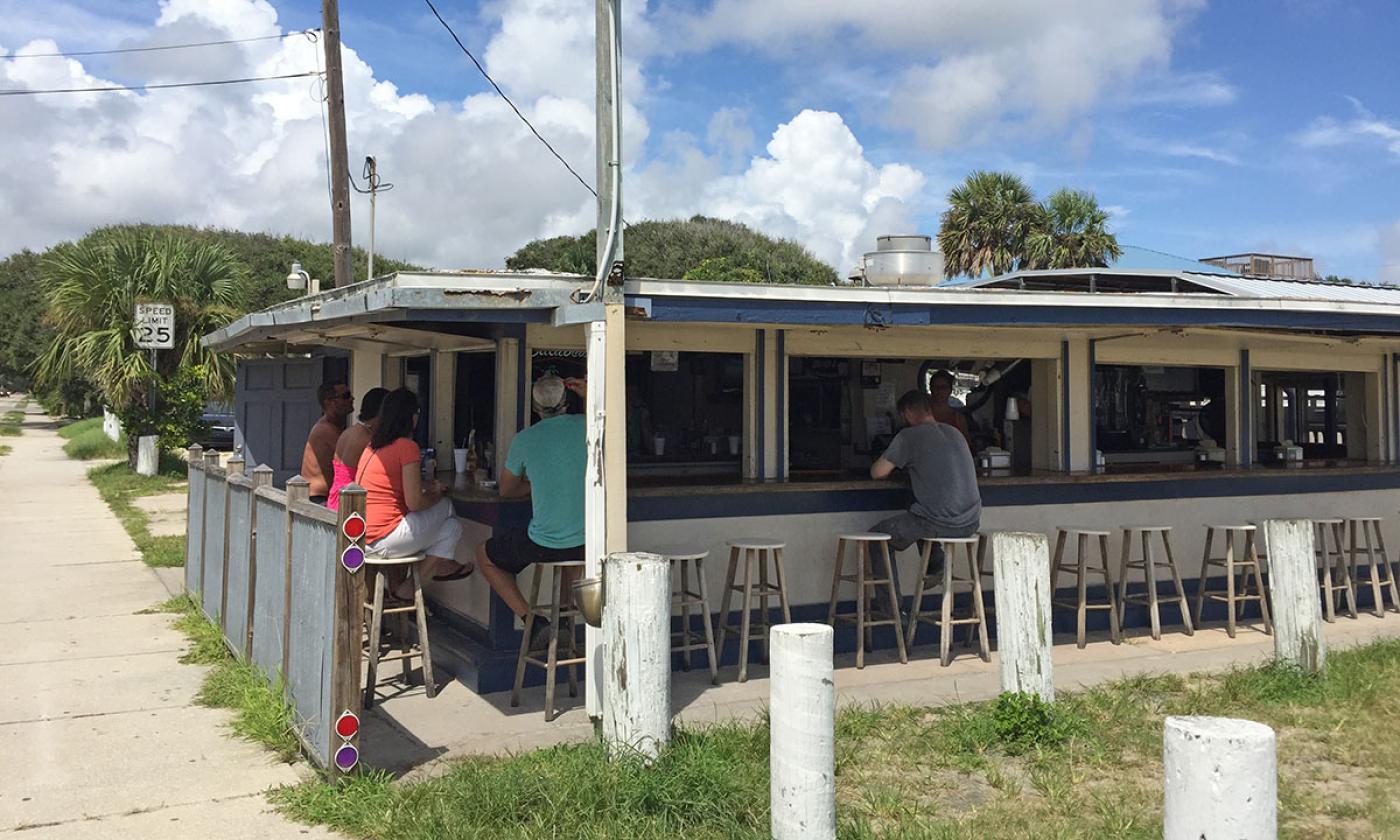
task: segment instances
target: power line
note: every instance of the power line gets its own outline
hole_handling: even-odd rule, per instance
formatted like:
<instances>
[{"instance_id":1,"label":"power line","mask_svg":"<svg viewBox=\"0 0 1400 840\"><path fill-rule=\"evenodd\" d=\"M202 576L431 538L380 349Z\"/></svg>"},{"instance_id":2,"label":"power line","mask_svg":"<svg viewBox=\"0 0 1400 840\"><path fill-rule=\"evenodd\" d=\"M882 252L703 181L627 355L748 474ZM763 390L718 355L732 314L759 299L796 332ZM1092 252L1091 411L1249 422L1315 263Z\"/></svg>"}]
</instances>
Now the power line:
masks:
<instances>
[{"instance_id":1,"label":"power line","mask_svg":"<svg viewBox=\"0 0 1400 840\"><path fill-rule=\"evenodd\" d=\"M180 44L127 48L66 52L15 54L0 55L0 60L13 60L35 58L63 58L175 50L237 44L281 39L319 31L318 29L307 29L275 35Z\"/></svg>"},{"instance_id":2,"label":"power line","mask_svg":"<svg viewBox=\"0 0 1400 840\"><path fill-rule=\"evenodd\" d=\"M471 61L479 72L535 136L568 171L581 184L596 198L597 193L594 187L578 173L536 128L488 73L477 59L463 43L449 24L440 14L431 0L423 0L428 7L464 53Z\"/></svg>"},{"instance_id":3,"label":"power line","mask_svg":"<svg viewBox=\"0 0 1400 840\"><path fill-rule=\"evenodd\" d=\"M141 85L120 85L80 88L42 89L18 89L0 90L0 96L19 96L74 93L132 91L145 91L163 89L215 86L310 77L320 75L315 70L305 72L279 75L203 81L170 83L161 83Z\"/></svg>"}]
</instances>

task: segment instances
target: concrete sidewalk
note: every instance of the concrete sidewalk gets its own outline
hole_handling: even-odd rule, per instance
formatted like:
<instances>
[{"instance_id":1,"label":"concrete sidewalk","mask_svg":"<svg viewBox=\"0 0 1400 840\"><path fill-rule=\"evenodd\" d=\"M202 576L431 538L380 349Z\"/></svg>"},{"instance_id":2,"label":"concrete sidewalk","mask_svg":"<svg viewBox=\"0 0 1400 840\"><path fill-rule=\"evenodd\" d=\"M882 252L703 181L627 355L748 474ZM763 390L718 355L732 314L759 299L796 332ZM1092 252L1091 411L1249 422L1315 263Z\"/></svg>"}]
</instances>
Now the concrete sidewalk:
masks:
<instances>
[{"instance_id":1,"label":"concrete sidewalk","mask_svg":"<svg viewBox=\"0 0 1400 840\"><path fill-rule=\"evenodd\" d=\"M0 838L212 838L227 839L331 837L330 832L298 826L271 812L262 793L271 787L298 782L302 770L273 760L261 747L234 739L226 729L230 714L194 704L205 669L177 662L187 643L167 615L138 613L170 597L152 570L143 564L128 536L85 477L89 465L67 459L46 418L33 406L22 437L5 439L14 451L0 460L0 530L9 541L0 558L0 574L11 584L0 590L0 756L4 757L5 777L0 786ZM14 400L0 400L0 411L14 408Z\"/></svg>"}]
</instances>

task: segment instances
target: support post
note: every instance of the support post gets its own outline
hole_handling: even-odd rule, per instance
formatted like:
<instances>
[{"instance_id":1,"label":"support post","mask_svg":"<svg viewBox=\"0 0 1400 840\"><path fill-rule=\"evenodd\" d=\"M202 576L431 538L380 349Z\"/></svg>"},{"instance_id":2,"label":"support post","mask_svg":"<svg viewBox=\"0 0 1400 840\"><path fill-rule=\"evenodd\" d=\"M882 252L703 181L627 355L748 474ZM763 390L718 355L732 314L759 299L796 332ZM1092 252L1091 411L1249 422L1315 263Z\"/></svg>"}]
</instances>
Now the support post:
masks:
<instances>
[{"instance_id":1,"label":"support post","mask_svg":"<svg viewBox=\"0 0 1400 840\"><path fill-rule=\"evenodd\" d=\"M1033 693L1048 702L1054 700L1052 649L1050 560L1046 537L1041 534L1019 533L992 533L990 537L996 589L996 621L1000 659L1001 686L1003 691Z\"/></svg>"},{"instance_id":2,"label":"support post","mask_svg":"<svg viewBox=\"0 0 1400 840\"><path fill-rule=\"evenodd\" d=\"M1297 667L1306 673L1321 673L1325 668L1326 647L1323 630L1314 540L1313 522L1303 519L1265 520L1264 527L1270 570L1269 584L1274 632L1275 653L1277 660Z\"/></svg>"},{"instance_id":3,"label":"support post","mask_svg":"<svg viewBox=\"0 0 1400 840\"><path fill-rule=\"evenodd\" d=\"M239 452L235 451L227 461L225 481L226 485L224 502L222 546L222 574L221 597L218 622L225 638L228 639L228 605L230 538L233 531L230 515L232 508L233 484L235 479L240 478L244 475L245 461Z\"/></svg>"},{"instance_id":4,"label":"support post","mask_svg":"<svg viewBox=\"0 0 1400 840\"><path fill-rule=\"evenodd\" d=\"M775 840L833 840L836 836L834 730L835 696L833 676L833 628L826 624L796 624L777 625L770 630L771 656L770 701L770 790L771 836Z\"/></svg>"},{"instance_id":5,"label":"support post","mask_svg":"<svg viewBox=\"0 0 1400 840\"><path fill-rule=\"evenodd\" d=\"M361 633L364 620L365 581L364 556L366 537L363 527L366 502L365 490L353 482L341 490L338 511L337 544L334 590L335 618L332 638L330 686L330 719L321 723L330 727L328 742L331 746L328 765L341 773L349 773L360 763L359 737L363 698L360 688L361 670ZM419 627L419 633L426 633L426 628Z\"/></svg>"},{"instance_id":6,"label":"support post","mask_svg":"<svg viewBox=\"0 0 1400 840\"><path fill-rule=\"evenodd\" d=\"M1169 717L1165 720L1163 745L1165 794L1163 840L1199 840L1203 838L1237 838L1241 840L1273 840L1277 835L1277 778L1275 734L1270 727L1253 721L1213 717Z\"/></svg>"},{"instance_id":7,"label":"support post","mask_svg":"<svg viewBox=\"0 0 1400 840\"><path fill-rule=\"evenodd\" d=\"M187 523L198 521L203 523L203 507L206 483L203 468L203 448L196 444L189 448L187 455ZM200 596L199 588L202 584L202 533L197 533L198 539L192 539L190 529L187 524L186 535L185 564L185 592L195 598Z\"/></svg>"},{"instance_id":8,"label":"support post","mask_svg":"<svg viewBox=\"0 0 1400 840\"><path fill-rule=\"evenodd\" d=\"M261 464L252 471L251 479L252 487L250 511L249 580L246 608L246 638L243 642L243 656L246 661L251 661L252 653L258 570L258 561L257 544L259 528L258 506L258 489L272 487L274 472L268 464ZM276 527L275 523L266 523L266 527L271 528Z\"/></svg>"},{"instance_id":9,"label":"support post","mask_svg":"<svg viewBox=\"0 0 1400 840\"><path fill-rule=\"evenodd\" d=\"M282 616L282 641L283 645L280 674L284 679L289 672L290 640L292 621L292 611L295 600L292 593L293 533L293 505L297 502L309 502L309 482L299 475L287 480L285 488L285 549L282 573L284 577L284 600Z\"/></svg>"},{"instance_id":10,"label":"support post","mask_svg":"<svg viewBox=\"0 0 1400 840\"><path fill-rule=\"evenodd\" d=\"M158 436L154 435L144 435L138 437L137 450L137 461L136 470L139 475L146 476L153 476L157 474L159 457Z\"/></svg>"},{"instance_id":11,"label":"support post","mask_svg":"<svg viewBox=\"0 0 1400 840\"><path fill-rule=\"evenodd\" d=\"M612 757L637 756L649 762L655 759L670 740L671 695L670 616L671 597L669 560L659 555L646 553L620 553L608 555L604 570L604 697L602 721L603 739Z\"/></svg>"},{"instance_id":12,"label":"support post","mask_svg":"<svg viewBox=\"0 0 1400 840\"><path fill-rule=\"evenodd\" d=\"M322 0L323 31L329 134L333 228L334 285L339 288L353 283L351 252L351 215L349 195L348 153L338 7L338 0Z\"/></svg>"}]
</instances>

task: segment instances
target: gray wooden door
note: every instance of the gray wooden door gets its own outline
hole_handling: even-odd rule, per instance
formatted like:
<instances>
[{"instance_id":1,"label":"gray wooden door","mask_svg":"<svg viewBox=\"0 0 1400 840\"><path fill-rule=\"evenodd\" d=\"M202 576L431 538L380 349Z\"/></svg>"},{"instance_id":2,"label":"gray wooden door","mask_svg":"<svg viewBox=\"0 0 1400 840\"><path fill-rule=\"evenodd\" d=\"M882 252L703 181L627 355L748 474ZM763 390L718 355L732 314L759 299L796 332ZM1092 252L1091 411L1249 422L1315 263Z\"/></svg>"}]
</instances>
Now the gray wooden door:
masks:
<instances>
[{"instance_id":1,"label":"gray wooden door","mask_svg":"<svg viewBox=\"0 0 1400 840\"><path fill-rule=\"evenodd\" d=\"M322 412L316 401L316 391L325 373L324 358L315 357L308 359L258 359L241 361L238 366L235 399L235 445L241 445L248 471L264 463L273 469L275 485L281 486L299 472L307 435Z\"/></svg>"}]
</instances>

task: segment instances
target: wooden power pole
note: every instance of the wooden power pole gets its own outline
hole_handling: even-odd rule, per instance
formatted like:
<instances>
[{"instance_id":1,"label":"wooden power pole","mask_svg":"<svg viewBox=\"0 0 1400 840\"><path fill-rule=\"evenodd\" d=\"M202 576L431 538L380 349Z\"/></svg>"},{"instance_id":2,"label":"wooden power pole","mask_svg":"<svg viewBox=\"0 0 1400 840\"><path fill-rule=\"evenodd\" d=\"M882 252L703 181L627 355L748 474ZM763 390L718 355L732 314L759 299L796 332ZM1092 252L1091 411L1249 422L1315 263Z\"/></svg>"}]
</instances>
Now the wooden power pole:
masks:
<instances>
[{"instance_id":1,"label":"wooden power pole","mask_svg":"<svg viewBox=\"0 0 1400 840\"><path fill-rule=\"evenodd\" d=\"M334 285L339 288L353 282L351 254L351 215L349 199L349 180L347 138L339 27L338 0L322 0L323 26L323 40L325 53L329 131L333 229Z\"/></svg>"}]
</instances>

